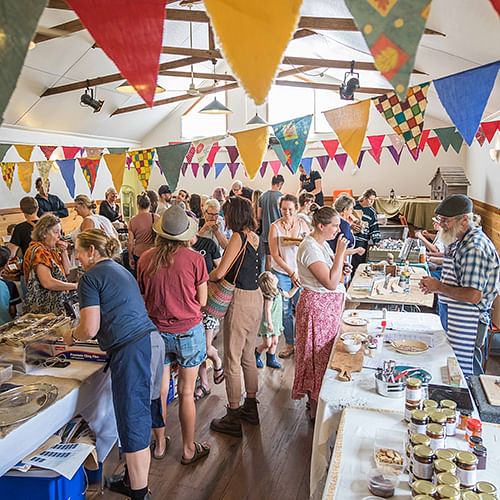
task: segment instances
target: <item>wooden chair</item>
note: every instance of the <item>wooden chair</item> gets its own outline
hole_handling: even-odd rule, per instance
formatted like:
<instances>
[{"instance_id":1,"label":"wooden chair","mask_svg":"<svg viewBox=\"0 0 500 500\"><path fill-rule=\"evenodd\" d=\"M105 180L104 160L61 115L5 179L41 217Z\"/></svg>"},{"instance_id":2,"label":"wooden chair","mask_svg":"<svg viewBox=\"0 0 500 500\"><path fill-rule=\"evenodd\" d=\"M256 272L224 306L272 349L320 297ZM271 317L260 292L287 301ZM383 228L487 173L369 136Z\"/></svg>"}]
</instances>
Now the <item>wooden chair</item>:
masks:
<instances>
[{"instance_id":1,"label":"wooden chair","mask_svg":"<svg viewBox=\"0 0 500 500\"><path fill-rule=\"evenodd\" d=\"M353 197L352 189L338 189L333 191L333 201L335 201L340 195L341 194L347 194L352 197Z\"/></svg>"}]
</instances>

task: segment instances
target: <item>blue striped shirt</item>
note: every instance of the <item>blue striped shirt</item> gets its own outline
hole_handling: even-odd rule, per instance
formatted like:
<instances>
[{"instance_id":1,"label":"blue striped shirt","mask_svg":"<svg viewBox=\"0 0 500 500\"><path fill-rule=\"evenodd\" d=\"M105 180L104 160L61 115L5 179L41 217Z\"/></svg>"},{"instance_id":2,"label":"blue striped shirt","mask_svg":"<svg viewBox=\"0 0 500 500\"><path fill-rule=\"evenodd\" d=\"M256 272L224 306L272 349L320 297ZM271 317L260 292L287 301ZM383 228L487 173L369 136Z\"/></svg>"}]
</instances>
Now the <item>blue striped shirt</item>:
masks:
<instances>
[{"instance_id":1,"label":"blue striped shirt","mask_svg":"<svg viewBox=\"0 0 500 500\"><path fill-rule=\"evenodd\" d=\"M356 233L356 242L355 246L358 247L368 248L368 244L370 239L375 243L377 243L381 240L381 236L379 228L377 216L377 212L371 207L362 207L358 201L353 209L357 210L361 210L363 213L362 217L362 221L368 223L368 227L364 229L359 233Z\"/></svg>"}]
</instances>

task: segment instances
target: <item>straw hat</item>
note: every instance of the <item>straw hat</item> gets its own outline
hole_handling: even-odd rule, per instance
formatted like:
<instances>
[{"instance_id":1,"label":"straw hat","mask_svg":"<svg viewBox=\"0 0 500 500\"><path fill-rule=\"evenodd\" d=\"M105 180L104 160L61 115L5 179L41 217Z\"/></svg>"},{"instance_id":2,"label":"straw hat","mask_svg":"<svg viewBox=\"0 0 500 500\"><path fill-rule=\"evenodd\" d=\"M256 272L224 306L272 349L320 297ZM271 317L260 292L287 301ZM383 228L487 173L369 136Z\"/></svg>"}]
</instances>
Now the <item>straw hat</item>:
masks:
<instances>
[{"instance_id":1,"label":"straw hat","mask_svg":"<svg viewBox=\"0 0 500 500\"><path fill-rule=\"evenodd\" d=\"M198 230L198 225L197 221L187 216L187 215L183 209L177 205L174 205L164 211L162 217L154 222L153 229L157 235L163 238L176 241L189 241L193 239Z\"/></svg>"}]
</instances>

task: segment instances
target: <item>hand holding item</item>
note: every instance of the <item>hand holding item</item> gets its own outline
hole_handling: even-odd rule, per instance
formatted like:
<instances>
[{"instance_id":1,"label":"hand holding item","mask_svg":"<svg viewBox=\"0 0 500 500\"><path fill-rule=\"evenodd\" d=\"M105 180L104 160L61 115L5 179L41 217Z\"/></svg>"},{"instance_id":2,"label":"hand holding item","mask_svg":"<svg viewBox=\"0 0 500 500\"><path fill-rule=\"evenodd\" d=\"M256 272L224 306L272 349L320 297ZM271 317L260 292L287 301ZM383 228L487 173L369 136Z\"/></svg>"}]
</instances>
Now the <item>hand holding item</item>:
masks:
<instances>
[{"instance_id":1,"label":"hand holding item","mask_svg":"<svg viewBox=\"0 0 500 500\"><path fill-rule=\"evenodd\" d=\"M343 235L339 235L336 246L336 253L344 254L347 249L349 242Z\"/></svg>"},{"instance_id":2,"label":"hand holding item","mask_svg":"<svg viewBox=\"0 0 500 500\"><path fill-rule=\"evenodd\" d=\"M74 329L70 328L63 333L63 337L65 344L69 346L73 345L74 341L73 335Z\"/></svg>"},{"instance_id":3,"label":"hand holding item","mask_svg":"<svg viewBox=\"0 0 500 500\"><path fill-rule=\"evenodd\" d=\"M360 220L353 220L351 224L351 229L353 233L360 233L362 229L362 225Z\"/></svg>"},{"instance_id":4,"label":"hand holding item","mask_svg":"<svg viewBox=\"0 0 500 500\"><path fill-rule=\"evenodd\" d=\"M426 294L438 292L439 288L440 281L434 278L427 276L421 279L419 283L419 286L422 292Z\"/></svg>"},{"instance_id":5,"label":"hand holding item","mask_svg":"<svg viewBox=\"0 0 500 500\"><path fill-rule=\"evenodd\" d=\"M59 239L56 244L56 246L61 250L59 251L64 252L68 250L69 244L68 242L61 239Z\"/></svg>"},{"instance_id":6,"label":"hand holding item","mask_svg":"<svg viewBox=\"0 0 500 500\"><path fill-rule=\"evenodd\" d=\"M360 256L364 255L366 251L365 248L361 247L359 247L355 249L355 253Z\"/></svg>"},{"instance_id":7,"label":"hand holding item","mask_svg":"<svg viewBox=\"0 0 500 500\"><path fill-rule=\"evenodd\" d=\"M290 278L294 287L299 287L301 286L300 283L298 276L296 272L293 272L290 276Z\"/></svg>"},{"instance_id":8,"label":"hand holding item","mask_svg":"<svg viewBox=\"0 0 500 500\"><path fill-rule=\"evenodd\" d=\"M343 267L343 272L344 276L347 276L352 273L353 269L352 265L346 262Z\"/></svg>"}]
</instances>

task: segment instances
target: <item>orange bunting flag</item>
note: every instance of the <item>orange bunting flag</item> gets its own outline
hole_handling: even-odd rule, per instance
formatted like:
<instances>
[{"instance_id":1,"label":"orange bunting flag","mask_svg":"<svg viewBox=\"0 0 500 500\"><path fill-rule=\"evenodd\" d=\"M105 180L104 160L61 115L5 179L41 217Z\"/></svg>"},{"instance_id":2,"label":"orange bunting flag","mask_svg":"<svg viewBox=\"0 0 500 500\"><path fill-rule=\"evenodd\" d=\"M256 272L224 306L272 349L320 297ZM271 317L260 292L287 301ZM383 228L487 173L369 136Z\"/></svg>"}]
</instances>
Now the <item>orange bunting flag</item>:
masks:
<instances>
[{"instance_id":1,"label":"orange bunting flag","mask_svg":"<svg viewBox=\"0 0 500 500\"><path fill-rule=\"evenodd\" d=\"M12 184L13 180L13 176L16 164L15 162L2 162L1 165L2 175L3 179L9 190L11 189Z\"/></svg>"},{"instance_id":2,"label":"orange bunting flag","mask_svg":"<svg viewBox=\"0 0 500 500\"><path fill-rule=\"evenodd\" d=\"M205 0L204 3L225 58L234 74L250 97L258 104L264 103L286 48L292 38L298 24L302 0L275 0L266 3L264 10L261 2L244 0Z\"/></svg>"},{"instance_id":3,"label":"orange bunting flag","mask_svg":"<svg viewBox=\"0 0 500 500\"><path fill-rule=\"evenodd\" d=\"M336 134L344 150L349 156L354 164L357 163L366 132L368 123L370 106L370 100L366 100L324 112L325 118Z\"/></svg>"},{"instance_id":4,"label":"orange bunting flag","mask_svg":"<svg viewBox=\"0 0 500 500\"><path fill-rule=\"evenodd\" d=\"M32 176L34 168L34 162L21 162L17 164L18 168L17 172L20 183L24 191L28 194L31 190L32 184Z\"/></svg>"},{"instance_id":5,"label":"orange bunting flag","mask_svg":"<svg viewBox=\"0 0 500 500\"><path fill-rule=\"evenodd\" d=\"M33 150L35 146L31 145L15 145L16 150L19 155L23 160L27 162L30 161L31 155Z\"/></svg>"},{"instance_id":6,"label":"orange bunting flag","mask_svg":"<svg viewBox=\"0 0 500 500\"><path fill-rule=\"evenodd\" d=\"M245 169L250 179L253 179L259 170L265 154L266 154L269 137L269 129L267 125L265 126L256 128L240 132L230 133L236 140L238 150Z\"/></svg>"},{"instance_id":7,"label":"orange bunting flag","mask_svg":"<svg viewBox=\"0 0 500 500\"><path fill-rule=\"evenodd\" d=\"M122 186L126 160L126 153L109 154L105 154L104 159L107 167L111 174L113 184L117 192L120 192Z\"/></svg>"}]
</instances>

